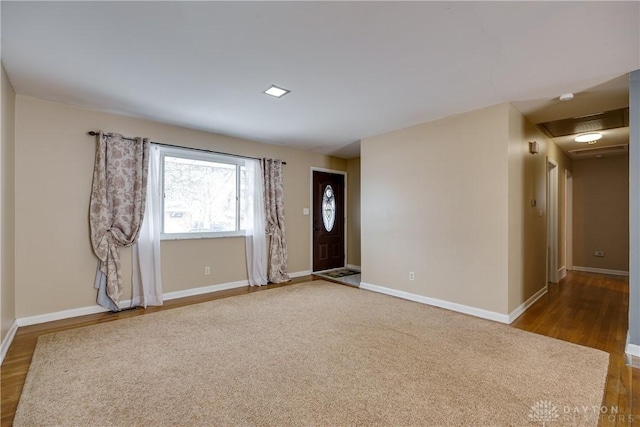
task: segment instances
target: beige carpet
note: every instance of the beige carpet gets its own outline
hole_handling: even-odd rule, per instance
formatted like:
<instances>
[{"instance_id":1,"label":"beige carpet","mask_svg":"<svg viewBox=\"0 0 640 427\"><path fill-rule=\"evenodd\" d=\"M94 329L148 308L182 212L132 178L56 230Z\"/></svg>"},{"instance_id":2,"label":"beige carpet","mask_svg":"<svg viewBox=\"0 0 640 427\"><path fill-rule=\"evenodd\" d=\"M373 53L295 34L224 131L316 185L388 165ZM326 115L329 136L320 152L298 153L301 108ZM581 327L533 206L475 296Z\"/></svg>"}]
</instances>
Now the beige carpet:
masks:
<instances>
[{"instance_id":1,"label":"beige carpet","mask_svg":"<svg viewBox=\"0 0 640 427\"><path fill-rule=\"evenodd\" d=\"M608 364L606 353L514 329L508 326L320 280L52 334L40 337L15 419L14 426L226 426L247 425L298 426L384 425L388 426L479 425L597 425L598 417L590 409L576 412L576 408L600 407Z\"/></svg>"}]
</instances>

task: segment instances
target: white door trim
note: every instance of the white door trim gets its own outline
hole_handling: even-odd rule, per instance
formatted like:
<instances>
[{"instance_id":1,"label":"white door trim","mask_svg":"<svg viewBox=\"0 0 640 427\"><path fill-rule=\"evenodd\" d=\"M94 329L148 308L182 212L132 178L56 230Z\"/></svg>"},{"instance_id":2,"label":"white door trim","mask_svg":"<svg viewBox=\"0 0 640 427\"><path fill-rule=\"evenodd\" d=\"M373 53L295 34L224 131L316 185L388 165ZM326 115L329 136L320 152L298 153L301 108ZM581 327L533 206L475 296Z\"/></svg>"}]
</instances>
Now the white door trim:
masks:
<instances>
[{"instance_id":1,"label":"white door trim","mask_svg":"<svg viewBox=\"0 0 640 427\"><path fill-rule=\"evenodd\" d=\"M566 270L573 270L573 195L573 177L572 172L566 170L565 176L566 180L565 191L565 234L566 250L565 254L566 264Z\"/></svg>"},{"instance_id":2,"label":"white door trim","mask_svg":"<svg viewBox=\"0 0 640 427\"><path fill-rule=\"evenodd\" d=\"M310 247L310 269L313 273L313 256L314 252L313 231L314 202L313 193L313 176L314 172L324 172L343 175L344 177L344 217L343 219L344 223L344 234L343 238L344 242L344 268L347 264L347 242L348 224L347 220L348 216L348 210L347 172L345 171L324 168L316 167L311 167L310 172L310 205L309 225Z\"/></svg>"},{"instance_id":3,"label":"white door trim","mask_svg":"<svg viewBox=\"0 0 640 427\"><path fill-rule=\"evenodd\" d=\"M552 283L558 283L558 196L558 163L551 159L547 159L547 249L547 270L548 268L547 280Z\"/></svg>"}]
</instances>

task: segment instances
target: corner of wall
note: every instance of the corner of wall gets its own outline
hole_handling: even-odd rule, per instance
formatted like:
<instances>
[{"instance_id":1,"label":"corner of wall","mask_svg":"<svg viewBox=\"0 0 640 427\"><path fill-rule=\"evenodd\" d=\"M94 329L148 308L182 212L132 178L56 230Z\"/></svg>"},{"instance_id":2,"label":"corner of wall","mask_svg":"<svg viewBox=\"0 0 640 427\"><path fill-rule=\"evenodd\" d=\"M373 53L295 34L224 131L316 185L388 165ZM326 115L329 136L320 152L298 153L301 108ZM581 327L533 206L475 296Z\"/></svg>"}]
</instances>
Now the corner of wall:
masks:
<instances>
[{"instance_id":1,"label":"corner of wall","mask_svg":"<svg viewBox=\"0 0 640 427\"><path fill-rule=\"evenodd\" d=\"M1 190L0 199L0 307L1 314L0 323L0 335L2 342L2 358L8 347L15 332L16 306L15 271L15 115L16 97L15 92L9 80L3 65L0 64L1 94L1 121L0 132L1 136L0 159L0 186Z\"/></svg>"},{"instance_id":2,"label":"corner of wall","mask_svg":"<svg viewBox=\"0 0 640 427\"><path fill-rule=\"evenodd\" d=\"M489 311L508 316L508 157L507 146L509 105L505 103L367 138L362 142L362 212L362 255L363 281L397 291ZM468 211L473 205L473 215Z\"/></svg>"},{"instance_id":3,"label":"corner of wall","mask_svg":"<svg viewBox=\"0 0 640 427\"><path fill-rule=\"evenodd\" d=\"M533 126L513 105L509 104L508 148L509 153L509 255L508 312L517 317L546 286L546 241L538 237L546 234L546 154L549 142L544 135ZM529 149L529 141L539 142L540 150L538 154L530 154Z\"/></svg>"}]
</instances>

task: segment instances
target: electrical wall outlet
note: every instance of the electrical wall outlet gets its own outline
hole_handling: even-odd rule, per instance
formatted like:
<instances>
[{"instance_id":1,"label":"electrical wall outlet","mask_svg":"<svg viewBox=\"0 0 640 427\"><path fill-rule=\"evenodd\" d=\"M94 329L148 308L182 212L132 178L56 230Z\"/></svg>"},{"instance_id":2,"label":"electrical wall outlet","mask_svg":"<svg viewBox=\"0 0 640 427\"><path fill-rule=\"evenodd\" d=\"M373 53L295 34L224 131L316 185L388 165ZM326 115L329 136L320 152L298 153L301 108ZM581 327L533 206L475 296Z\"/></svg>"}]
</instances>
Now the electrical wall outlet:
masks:
<instances>
[{"instance_id":1,"label":"electrical wall outlet","mask_svg":"<svg viewBox=\"0 0 640 427\"><path fill-rule=\"evenodd\" d=\"M604 251L600 250L596 250L595 252L594 250L594 256L599 257L604 257Z\"/></svg>"},{"instance_id":2,"label":"electrical wall outlet","mask_svg":"<svg viewBox=\"0 0 640 427\"><path fill-rule=\"evenodd\" d=\"M415 280L415 276L414 272L409 272L409 280L411 281Z\"/></svg>"},{"instance_id":3,"label":"electrical wall outlet","mask_svg":"<svg viewBox=\"0 0 640 427\"><path fill-rule=\"evenodd\" d=\"M210 275L211 273L211 267L209 266L205 266L204 269L204 274L206 275Z\"/></svg>"}]
</instances>

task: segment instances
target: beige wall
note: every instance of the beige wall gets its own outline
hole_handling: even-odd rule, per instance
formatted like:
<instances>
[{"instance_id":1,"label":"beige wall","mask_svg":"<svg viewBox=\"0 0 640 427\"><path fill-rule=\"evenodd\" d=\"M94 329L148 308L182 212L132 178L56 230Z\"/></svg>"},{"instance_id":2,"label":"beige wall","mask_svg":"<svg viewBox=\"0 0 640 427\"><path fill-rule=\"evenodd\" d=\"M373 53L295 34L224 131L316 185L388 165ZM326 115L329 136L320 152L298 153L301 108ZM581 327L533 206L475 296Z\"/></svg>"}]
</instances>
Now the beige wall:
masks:
<instances>
[{"instance_id":1,"label":"beige wall","mask_svg":"<svg viewBox=\"0 0 640 427\"><path fill-rule=\"evenodd\" d=\"M600 158L573 160L573 251L574 257L573 262L575 266L625 271L629 271L629 157L625 155ZM605 257L594 257L594 250L603 250Z\"/></svg>"},{"instance_id":2,"label":"beige wall","mask_svg":"<svg viewBox=\"0 0 640 427\"><path fill-rule=\"evenodd\" d=\"M361 183L360 173L361 165L360 158L348 159L347 167L348 175L347 191L348 203L348 216L347 221L348 227L347 231L348 235L347 240L347 263L352 265L361 266L361 251L360 247L361 229L360 191Z\"/></svg>"},{"instance_id":3,"label":"beige wall","mask_svg":"<svg viewBox=\"0 0 640 427\"><path fill-rule=\"evenodd\" d=\"M546 191L547 174L546 169L547 157L558 163L559 201L558 227L559 241L559 267L565 266L565 229L564 170L571 170L571 160L551 141L546 138L535 126L528 122L512 104L509 108L509 286L509 313L547 285L546 267L547 263L547 208ZM529 141L536 141L539 145L539 153L534 155L529 153ZM531 206L534 199L536 206Z\"/></svg>"},{"instance_id":4,"label":"beige wall","mask_svg":"<svg viewBox=\"0 0 640 427\"><path fill-rule=\"evenodd\" d=\"M362 280L367 283L504 314L508 314L508 149L508 103L420 125L363 140L361 146L362 172L361 189L362 223ZM415 271L415 281L409 281L409 271Z\"/></svg>"},{"instance_id":5,"label":"beige wall","mask_svg":"<svg viewBox=\"0 0 640 427\"><path fill-rule=\"evenodd\" d=\"M4 340L11 325L16 318L15 297L15 276L14 259L15 237L14 227L15 223L15 190L14 167L15 143L15 93L3 67L1 67L1 130L0 175L1 189L0 212L0 271L1 289L0 295L1 317L0 322L1 328L1 339Z\"/></svg>"},{"instance_id":6,"label":"beige wall","mask_svg":"<svg viewBox=\"0 0 640 427\"><path fill-rule=\"evenodd\" d=\"M18 318L94 305L96 291L92 288L97 260L91 250L89 236L88 213L95 145L95 139L86 135L87 131L98 129L121 133L125 135L150 137L153 141L243 155L279 158L287 162L284 171L286 226L289 254L289 272L310 271L310 216L302 215L303 208L310 207L310 167L348 170L346 160L280 146L270 145L167 125L145 120L93 111L18 95L16 105L16 307ZM243 237L212 239L169 241L162 242L162 270L164 291L169 292L247 279ZM130 250L124 248L122 252L125 299L130 297ZM212 276L204 276L204 265L211 266Z\"/></svg>"},{"instance_id":7,"label":"beige wall","mask_svg":"<svg viewBox=\"0 0 640 427\"><path fill-rule=\"evenodd\" d=\"M559 164L559 180L563 179L565 170L571 170L571 160L530 123L510 103L491 107L362 140L362 260L363 282L508 315L546 286L547 240L546 164L549 157ZM559 199L559 234L564 248L564 199ZM528 141L539 142L540 152L536 155L529 154ZM416 281L408 281L408 271L415 271ZM564 196L564 180L558 193ZM563 251L559 266L565 265Z\"/></svg>"}]
</instances>

